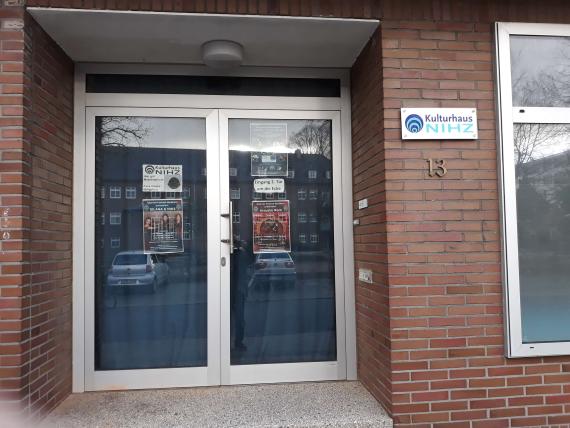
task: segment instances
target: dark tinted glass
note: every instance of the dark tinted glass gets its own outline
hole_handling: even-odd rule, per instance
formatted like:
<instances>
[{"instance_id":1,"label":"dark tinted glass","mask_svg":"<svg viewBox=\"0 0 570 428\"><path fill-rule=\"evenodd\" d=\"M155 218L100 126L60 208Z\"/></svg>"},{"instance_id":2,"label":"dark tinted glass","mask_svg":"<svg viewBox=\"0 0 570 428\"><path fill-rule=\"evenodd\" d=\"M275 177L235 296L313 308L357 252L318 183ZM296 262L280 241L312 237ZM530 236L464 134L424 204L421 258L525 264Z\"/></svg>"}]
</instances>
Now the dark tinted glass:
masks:
<instances>
[{"instance_id":1,"label":"dark tinted glass","mask_svg":"<svg viewBox=\"0 0 570 428\"><path fill-rule=\"evenodd\" d=\"M207 362L207 244L206 187L206 141L205 120L200 118L168 118L103 116L96 118L95 273L95 370L115 370L205 366ZM168 180L175 175L167 173L159 183L171 191L149 191L150 180L142 177L160 170L160 166L181 167L181 182L172 189ZM163 213L170 208L169 215Z\"/></svg>"},{"instance_id":2,"label":"dark tinted glass","mask_svg":"<svg viewBox=\"0 0 570 428\"><path fill-rule=\"evenodd\" d=\"M229 166L237 173L230 176L230 188L240 189L233 201L234 222L233 227L235 249L231 259L231 310L232 328L231 365L328 361L335 361L337 356L335 297L332 185L332 124L330 120L289 120L229 119ZM259 182L268 181L276 182L277 193L263 189Z\"/></svg>"},{"instance_id":3,"label":"dark tinted glass","mask_svg":"<svg viewBox=\"0 0 570 428\"><path fill-rule=\"evenodd\" d=\"M225 95L271 96L320 97L340 97L340 81L336 79L271 78L251 77L186 76L168 75L143 75L91 74L86 76L86 91L90 93L137 93Z\"/></svg>"}]
</instances>

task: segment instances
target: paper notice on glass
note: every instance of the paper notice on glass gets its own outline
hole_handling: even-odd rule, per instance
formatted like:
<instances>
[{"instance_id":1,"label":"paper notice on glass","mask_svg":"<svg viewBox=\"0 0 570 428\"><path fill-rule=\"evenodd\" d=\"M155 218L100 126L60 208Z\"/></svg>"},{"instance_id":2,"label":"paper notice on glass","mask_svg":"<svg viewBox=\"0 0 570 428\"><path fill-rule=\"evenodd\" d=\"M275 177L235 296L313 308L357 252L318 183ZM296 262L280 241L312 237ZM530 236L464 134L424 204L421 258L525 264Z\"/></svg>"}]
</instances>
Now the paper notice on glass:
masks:
<instances>
[{"instance_id":1,"label":"paper notice on glass","mask_svg":"<svg viewBox=\"0 0 570 428\"><path fill-rule=\"evenodd\" d=\"M287 145L287 123L273 123L263 122L261 123L250 123L250 142L253 147L263 148L267 147L276 148L285 148Z\"/></svg>"},{"instance_id":2,"label":"paper notice on glass","mask_svg":"<svg viewBox=\"0 0 570 428\"><path fill-rule=\"evenodd\" d=\"M290 212L288 200L280 200L276 201L252 201L253 231L253 253L283 252L291 252L290 229Z\"/></svg>"},{"instance_id":3,"label":"paper notice on glass","mask_svg":"<svg viewBox=\"0 0 570 428\"><path fill-rule=\"evenodd\" d=\"M183 238L183 208L182 199L145 199L142 201L143 223L143 247L144 253L175 253L184 251Z\"/></svg>"},{"instance_id":4,"label":"paper notice on glass","mask_svg":"<svg viewBox=\"0 0 570 428\"><path fill-rule=\"evenodd\" d=\"M168 165L142 164L143 182L143 192L182 192L182 165Z\"/></svg>"},{"instance_id":5,"label":"paper notice on glass","mask_svg":"<svg viewBox=\"0 0 570 428\"><path fill-rule=\"evenodd\" d=\"M254 179L254 191L260 193L285 193L285 188L284 179L272 178L264 178L260 179Z\"/></svg>"},{"instance_id":6,"label":"paper notice on glass","mask_svg":"<svg viewBox=\"0 0 570 428\"><path fill-rule=\"evenodd\" d=\"M288 153L251 152L251 176L287 176L288 170Z\"/></svg>"}]
</instances>

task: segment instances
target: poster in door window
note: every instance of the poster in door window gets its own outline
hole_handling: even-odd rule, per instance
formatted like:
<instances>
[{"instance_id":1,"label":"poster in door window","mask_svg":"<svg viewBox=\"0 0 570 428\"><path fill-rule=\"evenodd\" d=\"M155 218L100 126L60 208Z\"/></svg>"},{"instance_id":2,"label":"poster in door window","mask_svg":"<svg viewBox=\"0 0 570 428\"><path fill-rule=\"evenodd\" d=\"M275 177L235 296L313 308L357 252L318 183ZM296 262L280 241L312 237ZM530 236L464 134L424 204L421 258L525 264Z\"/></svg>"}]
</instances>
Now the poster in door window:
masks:
<instances>
[{"instance_id":1,"label":"poster in door window","mask_svg":"<svg viewBox=\"0 0 570 428\"><path fill-rule=\"evenodd\" d=\"M169 165L147 164L142 164L143 178L143 192L182 192L182 173L183 169L182 165Z\"/></svg>"},{"instance_id":2,"label":"poster in door window","mask_svg":"<svg viewBox=\"0 0 570 428\"><path fill-rule=\"evenodd\" d=\"M263 177L268 176L287 176L288 170L288 153L261 152L251 152L251 176L259 176Z\"/></svg>"},{"instance_id":3,"label":"poster in door window","mask_svg":"<svg viewBox=\"0 0 570 428\"><path fill-rule=\"evenodd\" d=\"M183 240L183 208L182 199L145 199L142 201L143 213L143 245L144 253L175 253L184 251Z\"/></svg>"},{"instance_id":4,"label":"poster in door window","mask_svg":"<svg viewBox=\"0 0 570 428\"><path fill-rule=\"evenodd\" d=\"M291 252L290 231L290 209L288 200L279 200L275 201L252 201L253 230L253 253L283 252Z\"/></svg>"}]
</instances>

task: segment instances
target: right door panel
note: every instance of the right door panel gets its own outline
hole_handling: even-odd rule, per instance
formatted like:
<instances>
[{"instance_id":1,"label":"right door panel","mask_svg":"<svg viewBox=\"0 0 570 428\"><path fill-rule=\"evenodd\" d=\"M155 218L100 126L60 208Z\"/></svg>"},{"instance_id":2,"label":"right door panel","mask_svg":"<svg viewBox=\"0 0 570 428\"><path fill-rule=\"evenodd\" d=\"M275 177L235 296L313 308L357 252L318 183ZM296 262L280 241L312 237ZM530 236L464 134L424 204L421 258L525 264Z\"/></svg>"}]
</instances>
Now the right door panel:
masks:
<instances>
[{"instance_id":1,"label":"right door panel","mask_svg":"<svg viewBox=\"0 0 570 428\"><path fill-rule=\"evenodd\" d=\"M339 287L335 275L335 223L333 203L333 121L335 114L309 112L305 115L278 114L264 115L230 115L226 121L228 154L227 173L228 193L231 210L232 245L230 249L229 286L229 332L225 336L229 341L229 383L238 383L304 380L339 378L339 336L336 325L343 320L342 313L337 313L337 297ZM340 345L343 360L344 339Z\"/></svg>"}]
</instances>

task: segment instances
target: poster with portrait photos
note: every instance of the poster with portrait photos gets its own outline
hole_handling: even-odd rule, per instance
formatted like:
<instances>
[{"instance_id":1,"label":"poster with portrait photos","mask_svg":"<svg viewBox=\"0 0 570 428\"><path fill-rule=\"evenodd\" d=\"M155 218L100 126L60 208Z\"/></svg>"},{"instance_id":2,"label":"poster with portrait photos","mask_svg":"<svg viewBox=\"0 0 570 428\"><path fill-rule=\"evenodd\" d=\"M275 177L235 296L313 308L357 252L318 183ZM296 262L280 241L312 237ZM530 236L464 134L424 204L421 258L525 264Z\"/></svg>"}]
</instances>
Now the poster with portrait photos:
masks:
<instances>
[{"instance_id":1,"label":"poster with portrait photos","mask_svg":"<svg viewBox=\"0 0 570 428\"><path fill-rule=\"evenodd\" d=\"M183 236L183 208L182 199L144 199L142 202L143 224L143 249L145 254L154 254L175 253L184 251Z\"/></svg>"},{"instance_id":2,"label":"poster with portrait photos","mask_svg":"<svg viewBox=\"0 0 570 428\"><path fill-rule=\"evenodd\" d=\"M253 233L253 252L256 254L260 253L283 252L291 252L290 225L290 208L288 200L277 200L275 201L252 201Z\"/></svg>"}]
</instances>

